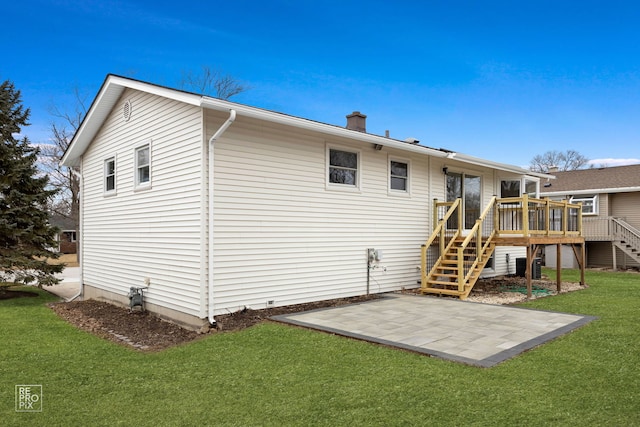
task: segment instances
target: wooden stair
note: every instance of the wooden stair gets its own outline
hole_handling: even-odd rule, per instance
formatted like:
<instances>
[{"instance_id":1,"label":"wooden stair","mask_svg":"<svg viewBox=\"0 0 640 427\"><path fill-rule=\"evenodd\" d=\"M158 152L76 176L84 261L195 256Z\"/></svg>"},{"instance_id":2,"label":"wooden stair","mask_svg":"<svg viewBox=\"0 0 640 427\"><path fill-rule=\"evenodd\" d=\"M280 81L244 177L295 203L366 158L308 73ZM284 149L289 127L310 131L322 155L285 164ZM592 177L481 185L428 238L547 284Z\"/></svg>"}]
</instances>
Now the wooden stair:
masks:
<instances>
[{"instance_id":1,"label":"wooden stair","mask_svg":"<svg viewBox=\"0 0 640 427\"><path fill-rule=\"evenodd\" d=\"M484 245L484 253L481 248L479 257L477 248L472 245L460 250L463 243L463 238L457 238L444 254L439 259L426 277L426 283L421 283L421 293L426 294L426 293L456 296L464 300L468 296L495 249L495 243L490 242ZM460 260L460 254L462 254L462 259Z\"/></svg>"}]
</instances>

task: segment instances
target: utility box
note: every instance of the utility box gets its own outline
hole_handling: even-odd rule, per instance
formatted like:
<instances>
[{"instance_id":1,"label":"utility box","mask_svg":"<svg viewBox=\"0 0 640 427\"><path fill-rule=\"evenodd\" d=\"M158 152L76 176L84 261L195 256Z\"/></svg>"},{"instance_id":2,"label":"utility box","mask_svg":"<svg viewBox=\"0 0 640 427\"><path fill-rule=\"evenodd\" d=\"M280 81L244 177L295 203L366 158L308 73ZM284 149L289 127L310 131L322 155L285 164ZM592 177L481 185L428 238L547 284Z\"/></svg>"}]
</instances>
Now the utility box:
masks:
<instances>
[{"instance_id":1,"label":"utility box","mask_svg":"<svg viewBox=\"0 0 640 427\"><path fill-rule=\"evenodd\" d=\"M535 258L532 260L531 273L531 279L536 280L541 279L541 270L542 258ZM516 275L520 277L526 277L526 258L516 258Z\"/></svg>"},{"instance_id":2,"label":"utility box","mask_svg":"<svg viewBox=\"0 0 640 427\"><path fill-rule=\"evenodd\" d=\"M130 312L136 307L140 307L141 311L144 311L143 290L145 288L131 287L128 296L130 304Z\"/></svg>"}]
</instances>

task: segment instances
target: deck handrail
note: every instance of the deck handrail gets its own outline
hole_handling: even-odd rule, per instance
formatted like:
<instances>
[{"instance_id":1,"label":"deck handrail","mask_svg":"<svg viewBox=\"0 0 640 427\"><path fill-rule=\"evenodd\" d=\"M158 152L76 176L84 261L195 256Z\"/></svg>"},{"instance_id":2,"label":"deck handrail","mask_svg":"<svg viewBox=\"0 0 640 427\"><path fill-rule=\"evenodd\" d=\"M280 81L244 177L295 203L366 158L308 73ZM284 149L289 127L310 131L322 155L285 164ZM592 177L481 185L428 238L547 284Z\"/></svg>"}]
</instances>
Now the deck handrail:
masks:
<instances>
[{"instance_id":1,"label":"deck handrail","mask_svg":"<svg viewBox=\"0 0 640 427\"><path fill-rule=\"evenodd\" d=\"M485 240L484 244L482 243L483 235L483 225L489 214L494 212L497 199L497 197L493 196L481 215L476 221L470 232L457 250L458 250L458 258L457 256L459 277L458 284L459 290L462 291L465 283L469 280L472 273L491 241L495 233L495 228ZM466 262L464 256L464 251L468 248L471 243L475 243L476 254L472 263Z\"/></svg>"},{"instance_id":2,"label":"deck handrail","mask_svg":"<svg viewBox=\"0 0 640 427\"><path fill-rule=\"evenodd\" d=\"M629 244L636 249L640 249L640 230L638 230L630 224L623 220L619 218L612 218L612 226L613 236L618 240L623 240Z\"/></svg>"},{"instance_id":3,"label":"deck handrail","mask_svg":"<svg viewBox=\"0 0 640 427\"><path fill-rule=\"evenodd\" d=\"M434 198L434 229L428 240L421 247L421 269L422 283L426 283L426 278L430 276L437 265L437 260L433 265L428 273L426 272L427 260L427 253L428 249L438 237L439 241L439 258L452 246L456 239L461 233L462 216L461 199L457 199L453 202L441 202ZM447 239L446 228L447 223L455 213L457 216L457 222L458 226L456 231ZM448 207L442 218L438 218L438 209L444 207Z\"/></svg>"}]
</instances>

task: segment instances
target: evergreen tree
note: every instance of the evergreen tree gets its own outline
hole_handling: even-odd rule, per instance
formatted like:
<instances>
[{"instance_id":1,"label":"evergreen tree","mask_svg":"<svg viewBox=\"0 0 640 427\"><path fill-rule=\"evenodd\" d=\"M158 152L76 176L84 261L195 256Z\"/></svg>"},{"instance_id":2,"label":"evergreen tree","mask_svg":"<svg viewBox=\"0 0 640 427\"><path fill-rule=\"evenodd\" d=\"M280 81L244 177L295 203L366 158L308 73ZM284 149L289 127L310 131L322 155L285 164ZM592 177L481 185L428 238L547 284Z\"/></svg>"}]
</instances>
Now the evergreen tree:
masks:
<instances>
[{"instance_id":1,"label":"evergreen tree","mask_svg":"<svg viewBox=\"0 0 640 427\"><path fill-rule=\"evenodd\" d=\"M56 191L47 189L48 180L47 176L39 177L36 165L38 149L31 146L27 138L16 139L23 127L28 126L29 109L23 108L20 91L16 90L12 82L7 80L0 84L0 184L0 281L12 281L16 283L26 283L37 282L39 286L55 284L59 281L53 275L63 270L64 265L48 265L46 258L57 258L58 254L49 249L57 245L54 237L57 230L48 224L47 203Z\"/></svg>"}]
</instances>

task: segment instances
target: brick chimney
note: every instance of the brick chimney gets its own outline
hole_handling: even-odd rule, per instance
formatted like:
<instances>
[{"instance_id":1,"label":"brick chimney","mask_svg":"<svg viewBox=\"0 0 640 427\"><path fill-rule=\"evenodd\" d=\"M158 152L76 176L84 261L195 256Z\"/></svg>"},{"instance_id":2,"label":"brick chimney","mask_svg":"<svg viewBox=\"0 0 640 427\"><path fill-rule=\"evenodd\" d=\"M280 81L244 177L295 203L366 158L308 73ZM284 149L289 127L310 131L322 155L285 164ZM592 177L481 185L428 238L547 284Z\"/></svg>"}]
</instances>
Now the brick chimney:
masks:
<instances>
[{"instance_id":1,"label":"brick chimney","mask_svg":"<svg viewBox=\"0 0 640 427\"><path fill-rule=\"evenodd\" d=\"M346 116L347 122L346 128L348 129L366 133L366 118L367 116L363 114L358 111L355 111L351 114Z\"/></svg>"}]
</instances>

